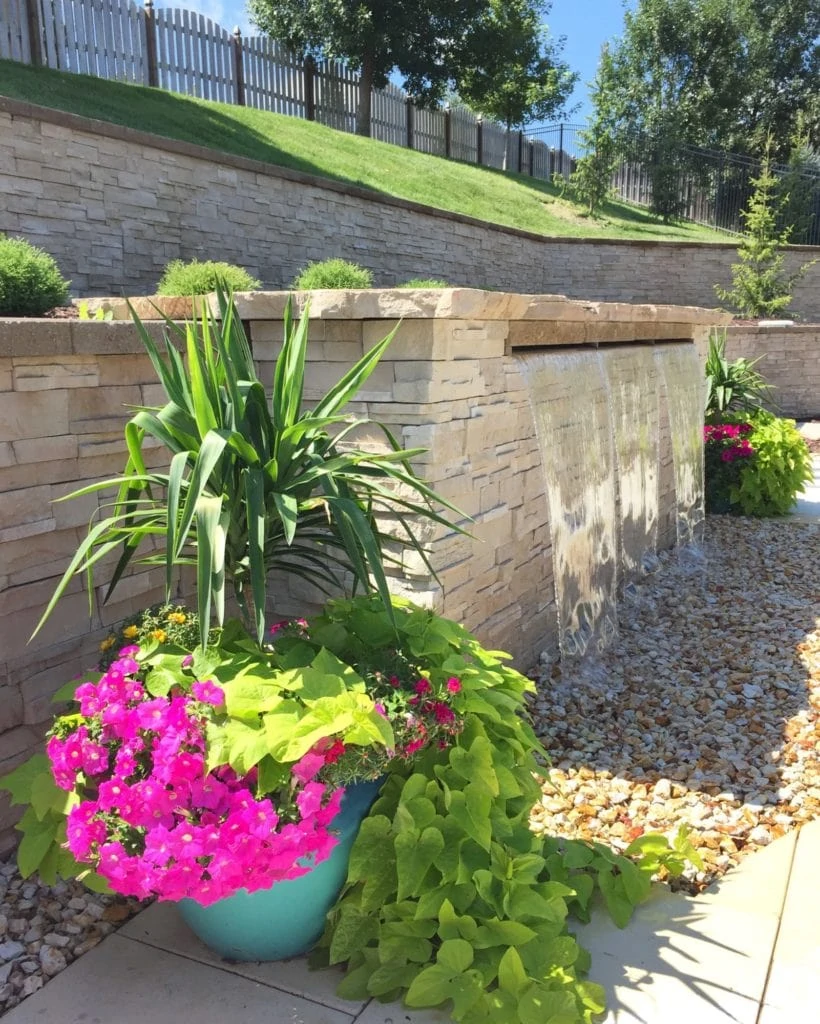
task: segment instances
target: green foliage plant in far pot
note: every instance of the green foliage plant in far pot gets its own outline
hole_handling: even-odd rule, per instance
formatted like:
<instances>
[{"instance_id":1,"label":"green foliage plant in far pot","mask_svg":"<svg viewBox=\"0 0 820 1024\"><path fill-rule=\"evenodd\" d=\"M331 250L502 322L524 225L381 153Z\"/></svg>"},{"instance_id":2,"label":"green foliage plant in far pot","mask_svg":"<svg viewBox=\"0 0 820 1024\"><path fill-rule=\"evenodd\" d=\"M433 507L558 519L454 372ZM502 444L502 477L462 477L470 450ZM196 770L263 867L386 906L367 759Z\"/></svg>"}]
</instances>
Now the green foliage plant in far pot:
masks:
<instances>
[{"instance_id":1,"label":"green foliage plant in far pot","mask_svg":"<svg viewBox=\"0 0 820 1024\"><path fill-rule=\"evenodd\" d=\"M710 332L706 362L707 396L705 414L707 424L721 423L728 413L753 411L760 408L773 389L756 366L760 358L751 360L741 357L734 360L727 359L725 351L726 343L726 329L714 329Z\"/></svg>"},{"instance_id":2,"label":"green foliage plant in far pot","mask_svg":"<svg viewBox=\"0 0 820 1024\"><path fill-rule=\"evenodd\" d=\"M19 317L31 316L36 317L67 301L69 282L64 279L55 261L51 255L22 238L12 238L0 233L0 316Z\"/></svg>"}]
</instances>

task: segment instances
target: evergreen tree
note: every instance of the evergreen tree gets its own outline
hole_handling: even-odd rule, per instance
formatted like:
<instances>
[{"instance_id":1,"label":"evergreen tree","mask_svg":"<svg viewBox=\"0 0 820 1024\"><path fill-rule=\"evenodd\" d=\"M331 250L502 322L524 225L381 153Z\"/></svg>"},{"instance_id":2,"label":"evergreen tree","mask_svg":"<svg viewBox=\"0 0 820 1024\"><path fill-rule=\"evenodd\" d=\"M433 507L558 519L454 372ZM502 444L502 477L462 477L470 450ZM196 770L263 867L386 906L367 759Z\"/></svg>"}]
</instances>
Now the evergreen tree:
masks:
<instances>
[{"instance_id":1,"label":"evergreen tree","mask_svg":"<svg viewBox=\"0 0 820 1024\"><path fill-rule=\"evenodd\" d=\"M754 191L742 216L745 230L738 251L739 262L732 265L732 286L729 290L718 285L714 287L719 298L734 307L741 315L755 318L773 316L786 310L791 303L794 284L815 261L805 264L794 275L787 275L784 270L785 257L782 248L788 241L792 228L778 229L778 218L784 200L777 196L778 179L772 173L768 150L762 165L760 176L752 180Z\"/></svg>"}]
</instances>

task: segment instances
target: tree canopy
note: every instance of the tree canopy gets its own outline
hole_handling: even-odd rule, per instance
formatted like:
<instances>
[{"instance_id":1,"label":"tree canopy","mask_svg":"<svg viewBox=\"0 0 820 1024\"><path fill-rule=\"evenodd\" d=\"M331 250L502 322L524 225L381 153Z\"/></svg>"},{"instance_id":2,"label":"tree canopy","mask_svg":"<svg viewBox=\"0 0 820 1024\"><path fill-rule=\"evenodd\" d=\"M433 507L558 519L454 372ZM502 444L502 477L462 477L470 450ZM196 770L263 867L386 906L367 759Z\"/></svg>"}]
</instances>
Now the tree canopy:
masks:
<instances>
[{"instance_id":1,"label":"tree canopy","mask_svg":"<svg viewBox=\"0 0 820 1024\"><path fill-rule=\"evenodd\" d=\"M453 84L469 104L512 125L524 124L532 116L546 116L561 107L575 80L558 58L561 46L546 39L539 19L550 10L550 4L539 0L322 0L248 0L252 22L296 52L345 60L361 77L356 132L370 134L371 88L384 86L395 69L403 76L405 90L421 103L436 103Z\"/></svg>"},{"instance_id":2,"label":"tree canopy","mask_svg":"<svg viewBox=\"0 0 820 1024\"><path fill-rule=\"evenodd\" d=\"M612 47L613 76L605 101L622 137L633 135L676 140L678 145L723 148L758 154L771 136L773 157L786 157L798 120L808 128L812 145L820 145L820 102L817 95L820 78L820 0L639 0L636 10L625 14L623 35Z\"/></svg>"},{"instance_id":3,"label":"tree canopy","mask_svg":"<svg viewBox=\"0 0 820 1024\"><path fill-rule=\"evenodd\" d=\"M509 129L523 126L533 121L558 118L579 77L560 57L564 39L552 40L541 19L549 13L552 4L521 0L489 0L482 15L475 21L466 35L456 62L456 72L459 94L472 108L503 123Z\"/></svg>"}]
</instances>

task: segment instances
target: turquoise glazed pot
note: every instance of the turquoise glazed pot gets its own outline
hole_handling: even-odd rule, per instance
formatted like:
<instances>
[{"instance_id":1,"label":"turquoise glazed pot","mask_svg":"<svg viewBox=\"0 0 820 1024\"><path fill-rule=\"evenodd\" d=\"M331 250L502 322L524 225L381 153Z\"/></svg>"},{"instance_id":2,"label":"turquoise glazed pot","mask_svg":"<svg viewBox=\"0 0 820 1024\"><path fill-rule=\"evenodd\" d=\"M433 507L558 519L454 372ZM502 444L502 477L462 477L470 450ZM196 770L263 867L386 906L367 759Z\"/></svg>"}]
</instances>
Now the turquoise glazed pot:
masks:
<instances>
[{"instance_id":1,"label":"turquoise glazed pot","mask_svg":"<svg viewBox=\"0 0 820 1024\"><path fill-rule=\"evenodd\" d=\"M182 918L203 943L226 960L247 962L285 959L306 953L317 942L323 932L327 913L336 900L347 877L350 852L361 822L374 802L384 779L370 782L357 783L347 787L338 813L331 826L339 832L339 841L328 858L299 878L277 883L269 889L249 893L244 890L205 907L190 898L181 900L178 905Z\"/></svg>"}]
</instances>

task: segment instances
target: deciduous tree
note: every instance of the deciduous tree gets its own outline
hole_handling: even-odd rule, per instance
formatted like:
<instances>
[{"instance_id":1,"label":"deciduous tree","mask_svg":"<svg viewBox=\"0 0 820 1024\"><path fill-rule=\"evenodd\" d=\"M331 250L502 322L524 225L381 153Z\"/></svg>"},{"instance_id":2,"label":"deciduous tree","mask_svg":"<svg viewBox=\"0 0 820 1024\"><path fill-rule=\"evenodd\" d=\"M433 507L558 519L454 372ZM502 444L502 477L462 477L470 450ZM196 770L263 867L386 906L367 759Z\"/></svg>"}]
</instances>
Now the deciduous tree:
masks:
<instances>
[{"instance_id":1,"label":"deciduous tree","mask_svg":"<svg viewBox=\"0 0 820 1024\"><path fill-rule=\"evenodd\" d=\"M503 123L508 131L534 121L553 119L562 115L564 106L578 78L560 58L564 39L552 40L542 19L550 12L551 4L528 0L489 0L483 15L474 22L457 53L456 77L460 96L474 109Z\"/></svg>"}]
</instances>

